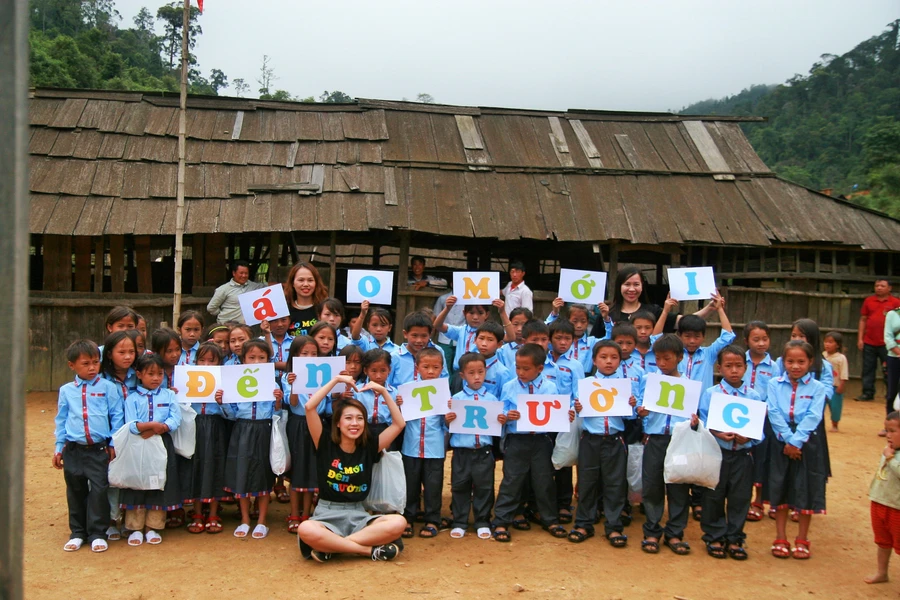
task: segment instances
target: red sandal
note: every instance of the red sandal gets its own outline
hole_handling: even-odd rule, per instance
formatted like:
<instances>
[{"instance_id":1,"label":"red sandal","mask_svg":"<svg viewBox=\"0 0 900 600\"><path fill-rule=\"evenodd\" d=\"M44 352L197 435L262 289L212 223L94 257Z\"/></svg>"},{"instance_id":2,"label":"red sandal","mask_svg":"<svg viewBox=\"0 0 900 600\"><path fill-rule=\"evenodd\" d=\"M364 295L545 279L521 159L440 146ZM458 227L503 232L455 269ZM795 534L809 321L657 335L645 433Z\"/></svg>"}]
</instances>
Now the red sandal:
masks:
<instances>
[{"instance_id":1,"label":"red sandal","mask_svg":"<svg viewBox=\"0 0 900 600\"><path fill-rule=\"evenodd\" d=\"M795 559L805 560L811 558L810 548L811 542L807 540L796 538L794 544L794 546L791 550L791 556Z\"/></svg>"},{"instance_id":2,"label":"red sandal","mask_svg":"<svg viewBox=\"0 0 900 600\"><path fill-rule=\"evenodd\" d=\"M300 525L302 522L302 517L291 515L289 515L286 519L288 526L288 532L292 534L296 534Z\"/></svg>"},{"instance_id":3,"label":"red sandal","mask_svg":"<svg viewBox=\"0 0 900 600\"><path fill-rule=\"evenodd\" d=\"M746 519L748 521L757 522L763 520L764 505L756 503L751 503L751 507L748 512Z\"/></svg>"},{"instance_id":4,"label":"red sandal","mask_svg":"<svg viewBox=\"0 0 900 600\"><path fill-rule=\"evenodd\" d=\"M782 559L788 559L791 555L791 550L789 542L785 539L776 539L771 546L771 552L774 557Z\"/></svg>"},{"instance_id":5,"label":"red sandal","mask_svg":"<svg viewBox=\"0 0 900 600\"><path fill-rule=\"evenodd\" d=\"M207 518L205 527L207 533L214 534L221 533L223 529L221 522L221 518L218 516L211 516Z\"/></svg>"},{"instance_id":6,"label":"red sandal","mask_svg":"<svg viewBox=\"0 0 900 600\"><path fill-rule=\"evenodd\" d=\"M188 524L187 529L190 533L195 534L199 534L204 532L206 527L206 521L202 514L193 514L192 517L192 521Z\"/></svg>"}]
</instances>

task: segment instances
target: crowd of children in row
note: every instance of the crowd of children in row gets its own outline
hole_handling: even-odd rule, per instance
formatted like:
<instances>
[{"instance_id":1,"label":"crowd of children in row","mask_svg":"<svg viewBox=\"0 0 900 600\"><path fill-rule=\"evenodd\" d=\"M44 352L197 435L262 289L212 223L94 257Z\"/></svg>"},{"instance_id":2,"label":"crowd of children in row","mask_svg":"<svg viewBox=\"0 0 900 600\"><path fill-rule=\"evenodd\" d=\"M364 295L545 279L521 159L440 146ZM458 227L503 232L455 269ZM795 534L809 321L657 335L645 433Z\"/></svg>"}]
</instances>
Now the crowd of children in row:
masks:
<instances>
[{"instance_id":1,"label":"crowd of children in row","mask_svg":"<svg viewBox=\"0 0 900 600\"><path fill-rule=\"evenodd\" d=\"M393 446L402 452L408 496L404 537L412 537L414 520L425 521L418 535L433 538L445 526L453 539L465 536L470 508L478 538L509 542L512 529L529 530L533 521L553 535L578 544L595 535L594 525L604 518L604 535L616 549L627 545L626 526L632 521L626 478L627 444L641 442L643 510L646 512L641 550L655 554L663 543L677 555L686 555L691 549L682 537L691 512L700 524L710 557L746 559L744 521L763 519L763 502L769 502L776 522L776 539L770 551L778 558L810 558L809 526L812 514L825 513L825 481L831 475L823 419L826 402L831 408L832 431L837 431L845 370L837 380L823 357L819 327L809 319L798 319L777 362L770 359L768 327L758 320L744 326L745 350L732 344L735 337L719 295L697 314L677 317L677 334L661 334L678 302L668 300L659 317L639 311L615 326L609 319L609 309L601 303L607 333L602 340L588 335L588 308L558 301L544 323L527 309L500 310L501 324L489 320L487 306L465 306L466 324L452 327L443 323L456 299L451 296L437 316L424 310L406 315L401 326L405 343L396 346L389 337L393 324L389 311L366 305L343 334L344 306L329 297L319 307L319 322L301 337L288 335L289 318L262 324L263 337L241 324L211 326L204 333L202 316L192 310L180 315L177 330L157 329L146 348L146 323L128 309L117 307L106 320L109 336L100 350L92 342L78 341L68 349L75 382L61 387L53 466L65 469L72 536L65 550L76 550L86 540L102 552L120 532L108 522L124 507L129 545L161 541L158 529L180 525L180 515L172 512L192 503L191 533L222 531L218 503L235 499L240 503L241 525L234 532L237 537L266 538L268 498L273 489L280 501L290 501L289 532L312 516L318 481L314 446L305 414L308 397L291 393L290 358L343 355L347 370L342 374L366 389L329 394L315 407L327 432L335 405L354 396L366 408L367 426L376 437L392 423L388 395L396 399L397 386L415 380L453 376L454 399L503 402L504 441L485 436L450 434L452 520L441 517L447 427L455 413L409 421ZM702 381L704 391L693 425L705 422L711 396L715 391L767 402L766 437L761 441L713 431L722 450L721 478L715 491L685 484L664 484L663 465L674 425L683 419L643 408L643 387L647 373ZM578 505L574 515L572 469L553 470L551 459L555 435L523 433L517 430L519 394L561 394L571 397L571 419L581 410L577 380L590 376L633 380L632 417L584 417L578 457ZM181 421L172 386L174 366L274 362L277 375L270 399L237 404L197 404L196 452L192 460L175 456L169 434ZM169 452L166 489L156 491L109 490L104 479L112 435L124 422L135 435L161 435ZM268 465L272 412L287 408L291 470L278 482ZM715 312L721 324L721 335L709 346L703 346L707 316ZM824 358L841 365L840 334L827 334ZM457 343L452 359L431 341L436 329ZM495 501L494 460L503 458L503 475ZM793 545L786 534L788 519L800 522ZM713 386L715 364L722 380ZM661 524L666 501L668 521Z\"/></svg>"}]
</instances>

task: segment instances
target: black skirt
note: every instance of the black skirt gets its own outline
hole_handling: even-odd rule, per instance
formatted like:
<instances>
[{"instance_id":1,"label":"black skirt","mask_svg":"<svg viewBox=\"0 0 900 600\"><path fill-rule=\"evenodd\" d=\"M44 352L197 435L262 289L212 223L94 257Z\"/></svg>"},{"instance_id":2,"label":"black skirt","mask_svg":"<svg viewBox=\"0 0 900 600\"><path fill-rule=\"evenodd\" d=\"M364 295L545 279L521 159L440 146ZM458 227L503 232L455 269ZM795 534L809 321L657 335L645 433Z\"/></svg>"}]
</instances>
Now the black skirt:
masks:
<instances>
[{"instance_id":1,"label":"black skirt","mask_svg":"<svg viewBox=\"0 0 900 600\"><path fill-rule=\"evenodd\" d=\"M149 510L164 510L168 511L180 509L183 504L183 496L180 483L177 460L179 456L175 453L173 443L169 433L163 433L161 437L167 452L166 475L166 482L163 490L142 490L122 489L120 496L120 507L129 510L140 508L145 508Z\"/></svg>"},{"instance_id":2,"label":"black skirt","mask_svg":"<svg viewBox=\"0 0 900 600\"><path fill-rule=\"evenodd\" d=\"M269 457L271 441L271 419L259 420L239 419L234 426L228 448L225 469L225 490L233 494L235 498L255 497L270 493L274 487L275 476L271 469Z\"/></svg>"},{"instance_id":3,"label":"black skirt","mask_svg":"<svg viewBox=\"0 0 900 600\"><path fill-rule=\"evenodd\" d=\"M305 415L300 415L289 413L286 429L291 460L291 468L285 475L290 481L291 490L299 492L318 491L316 475L316 460L315 447L312 440Z\"/></svg>"},{"instance_id":4,"label":"black skirt","mask_svg":"<svg viewBox=\"0 0 900 600\"><path fill-rule=\"evenodd\" d=\"M763 432L764 436L763 440L752 448L751 452L754 462L754 487L763 487L763 500L768 501L768 487L767 482L770 465L769 456L769 446L776 437L767 416L764 422Z\"/></svg>"},{"instance_id":5,"label":"black skirt","mask_svg":"<svg viewBox=\"0 0 900 600\"><path fill-rule=\"evenodd\" d=\"M769 458L770 466L768 478L769 500L772 506L778 508L789 508L804 514L824 514L826 510L826 484L828 476L826 441L817 428L802 447L800 460L793 460L784 455L785 443L778 440L773 436L769 446ZM796 429L796 425L791 425L792 432Z\"/></svg>"},{"instance_id":6,"label":"black skirt","mask_svg":"<svg viewBox=\"0 0 900 600\"><path fill-rule=\"evenodd\" d=\"M226 434L226 419L220 415L202 415L198 414L196 418L196 442L195 453L191 459L179 458L180 470L182 474L182 488L185 495L185 502L206 502L223 499L227 494L224 489L225 481L225 467L228 445Z\"/></svg>"}]
</instances>

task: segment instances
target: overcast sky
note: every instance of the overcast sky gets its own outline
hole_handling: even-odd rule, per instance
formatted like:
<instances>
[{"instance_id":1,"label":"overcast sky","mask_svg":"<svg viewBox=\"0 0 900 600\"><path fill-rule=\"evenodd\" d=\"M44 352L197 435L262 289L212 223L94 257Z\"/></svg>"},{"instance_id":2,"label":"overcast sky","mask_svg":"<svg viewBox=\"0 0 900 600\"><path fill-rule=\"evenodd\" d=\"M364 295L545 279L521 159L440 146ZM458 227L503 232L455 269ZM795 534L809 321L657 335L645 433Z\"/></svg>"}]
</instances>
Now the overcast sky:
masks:
<instances>
[{"instance_id":1,"label":"overcast sky","mask_svg":"<svg viewBox=\"0 0 900 600\"><path fill-rule=\"evenodd\" d=\"M278 80L274 87L304 97L338 89L356 97L387 99L413 98L424 91L440 102L449 104L556 109L581 108L660 111L680 108L695 101L734 94L753 83L780 83L797 73L806 74L823 53L842 54L860 42L883 31L888 23L900 17L898 0L758 0L749 3L730 0L617 0L551 1L461 0L440 3L424 0L381 0L330 2L305 2L297 0L205 0L196 52L204 76L214 67L223 70L230 79L244 78L255 92L263 55L269 55ZM142 5L155 13L161 0L115 0L126 28Z\"/></svg>"}]
</instances>

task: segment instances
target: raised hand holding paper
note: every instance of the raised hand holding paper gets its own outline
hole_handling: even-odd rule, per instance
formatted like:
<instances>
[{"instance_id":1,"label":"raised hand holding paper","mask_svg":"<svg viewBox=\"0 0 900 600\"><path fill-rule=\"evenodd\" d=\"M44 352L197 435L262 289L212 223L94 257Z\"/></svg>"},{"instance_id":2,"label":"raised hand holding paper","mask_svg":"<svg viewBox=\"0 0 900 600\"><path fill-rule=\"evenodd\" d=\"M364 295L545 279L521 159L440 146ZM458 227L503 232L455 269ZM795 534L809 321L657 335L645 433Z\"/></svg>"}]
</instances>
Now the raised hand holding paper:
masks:
<instances>
[{"instance_id":1,"label":"raised hand holding paper","mask_svg":"<svg viewBox=\"0 0 900 600\"><path fill-rule=\"evenodd\" d=\"M292 371L296 376L290 392L297 394L311 394L317 391L346 368L346 356L336 357L294 357L292 361ZM333 390L332 393L340 393Z\"/></svg>"},{"instance_id":2,"label":"raised hand holding paper","mask_svg":"<svg viewBox=\"0 0 900 600\"><path fill-rule=\"evenodd\" d=\"M503 403L496 401L477 401L452 399L449 411L455 413L456 419L449 424L449 430L451 434L469 434L493 436L500 436L502 432L502 424L497 420L503 409Z\"/></svg>"},{"instance_id":3,"label":"raised hand holding paper","mask_svg":"<svg viewBox=\"0 0 900 600\"><path fill-rule=\"evenodd\" d=\"M713 267L690 267L688 268L668 268L667 273L670 290L670 296L677 301L711 299L716 292L716 286Z\"/></svg>"},{"instance_id":4,"label":"raised hand holding paper","mask_svg":"<svg viewBox=\"0 0 900 600\"><path fill-rule=\"evenodd\" d=\"M453 294L457 299L457 305L489 305L495 300L500 298L500 281L498 272L453 272Z\"/></svg>"},{"instance_id":5,"label":"raised hand holding paper","mask_svg":"<svg viewBox=\"0 0 900 600\"><path fill-rule=\"evenodd\" d=\"M683 377L672 377L655 373L647 375L642 406L650 411L675 416L688 418L697 412L700 397L702 390L702 382L693 380Z\"/></svg>"},{"instance_id":6,"label":"raised hand holding paper","mask_svg":"<svg viewBox=\"0 0 900 600\"><path fill-rule=\"evenodd\" d=\"M179 402L186 403L208 403L215 402L215 393L218 389L222 389L222 378L221 371L223 367L217 366L176 365L174 372L174 387L179 390L176 396Z\"/></svg>"},{"instance_id":7,"label":"raised hand holding paper","mask_svg":"<svg viewBox=\"0 0 900 600\"><path fill-rule=\"evenodd\" d=\"M519 432L569 432L571 426L568 413L570 406L570 397L561 395L536 395L522 394L517 396L517 406L520 416L516 426Z\"/></svg>"},{"instance_id":8,"label":"raised hand holding paper","mask_svg":"<svg viewBox=\"0 0 900 600\"><path fill-rule=\"evenodd\" d=\"M558 296L566 302L579 303L590 305L595 305L603 302L606 288L607 276L606 272L580 270L563 268L560 272L560 278Z\"/></svg>"},{"instance_id":9,"label":"raised hand holding paper","mask_svg":"<svg viewBox=\"0 0 900 600\"><path fill-rule=\"evenodd\" d=\"M347 271L347 303L360 303L364 301L368 301L373 304L390 305L392 301L393 283L394 273L389 271L365 270L352 270Z\"/></svg>"},{"instance_id":10,"label":"raised hand holding paper","mask_svg":"<svg viewBox=\"0 0 900 600\"><path fill-rule=\"evenodd\" d=\"M240 294L238 298L243 316L247 325L254 325L261 322L289 316L290 312L286 302L282 286L279 283L271 286L250 292Z\"/></svg>"},{"instance_id":11,"label":"raised hand holding paper","mask_svg":"<svg viewBox=\"0 0 900 600\"><path fill-rule=\"evenodd\" d=\"M435 415L443 415L449 412L448 402L451 397L448 378L436 379L412 382L399 386L398 394L404 400L400 408L405 420L412 420Z\"/></svg>"},{"instance_id":12,"label":"raised hand holding paper","mask_svg":"<svg viewBox=\"0 0 900 600\"><path fill-rule=\"evenodd\" d=\"M222 377L223 403L235 403L274 400L273 392L276 388L274 363L237 365L222 367Z\"/></svg>"},{"instance_id":13,"label":"raised hand holding paper","mask_svg":"<svg viewBox=\"0 0 900 600\"><path fill-rule=\"evenodd\" d=\"M588 417L632 416L634 411L629 404L629 400L632 394L631 389L631 380L626 378L606 379L591 378L578 380L578 396L582 409L578 416Z\"/></svg>"},{"instance_id":14,"label":"raised hand holding paper","mask_svg":"<svg viewBox=\"0 0 900 600\"><path fill-rule=\"evenodd\" d=\"M746 399L723 393L714 393L711 395L707 423L708 429L726 433L735 433L745 437L757 440L761 440L763 436L763 428L767 410L766 402Z\"/></svg>"}]
</instances>

